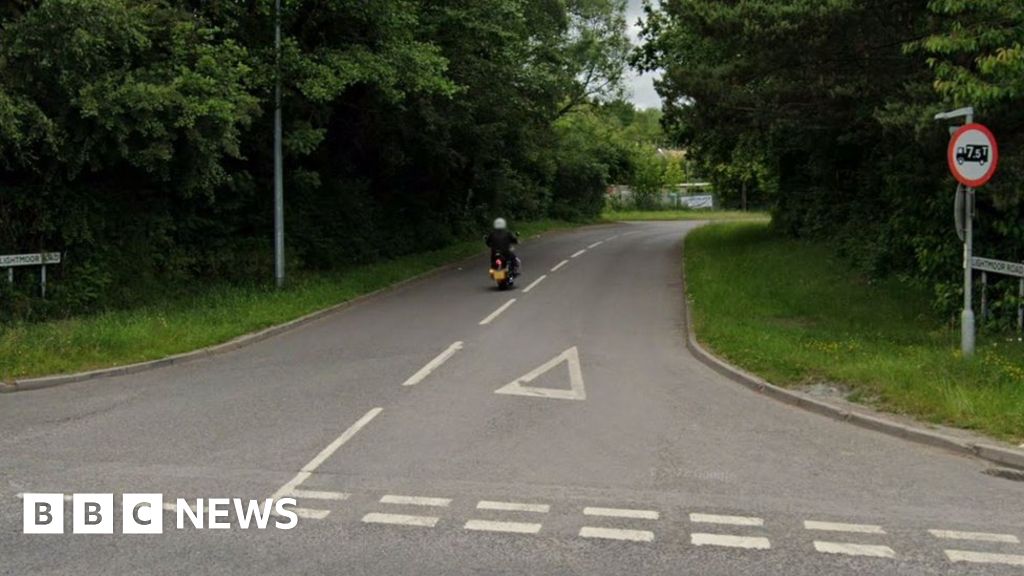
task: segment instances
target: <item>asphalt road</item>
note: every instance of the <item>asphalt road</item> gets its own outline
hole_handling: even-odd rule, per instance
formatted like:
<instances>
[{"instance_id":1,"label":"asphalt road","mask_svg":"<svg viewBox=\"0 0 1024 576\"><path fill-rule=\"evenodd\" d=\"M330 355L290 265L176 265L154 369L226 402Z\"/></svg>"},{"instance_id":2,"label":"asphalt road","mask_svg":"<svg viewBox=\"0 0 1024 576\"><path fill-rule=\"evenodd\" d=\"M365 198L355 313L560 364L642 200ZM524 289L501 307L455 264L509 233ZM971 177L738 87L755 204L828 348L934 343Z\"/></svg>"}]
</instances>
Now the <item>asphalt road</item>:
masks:
<instances>
[{"instance_id":1,"label":"asphalt road","mask_svg":"<svg viewBox=\"0 0 1024 576\"><path fill-rule=\"evenodd\" d=\"M485 258L367 301L288 333L237 351L145 373L0 396L0 574L203 574L553 574L780 574L1024 574L1024 483L986 475L987 463L833 421L759 396L706 368L685 351L680 273L681 239L692 223L647 223L596 227L527 242L521 248L525 273L516 291L496 292L487 281ZM176 530L173 509L165 512L163 535L122 535L118 520L114 535L69 534L57 535L22 534L22 493L162 493L169 504L180 498L296 496L302 515L295 529Z\"/></svg>"}]
</instances>

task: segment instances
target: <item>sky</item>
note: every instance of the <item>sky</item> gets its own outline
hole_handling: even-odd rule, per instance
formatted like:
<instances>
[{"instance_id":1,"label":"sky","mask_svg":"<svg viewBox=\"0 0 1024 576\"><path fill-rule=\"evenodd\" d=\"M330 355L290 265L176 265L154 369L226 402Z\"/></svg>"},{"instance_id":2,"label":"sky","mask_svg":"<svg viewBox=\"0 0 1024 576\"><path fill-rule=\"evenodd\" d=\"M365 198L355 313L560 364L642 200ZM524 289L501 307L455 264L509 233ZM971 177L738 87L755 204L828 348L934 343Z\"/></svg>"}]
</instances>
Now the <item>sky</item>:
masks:
<instances>
[{"instance_id":1,"label":"sky","mask_svg":"<svg viewBox=\"0 0 1024 576\"><path fill-rule=\"evenodd\" d=\"M658 74L647 74L639 75L634 71L630 71L626 81L627 90L630 96L630 101L638 108L661 108L661 101L653 86L653 80ZM639 42L638 38L639 28L636 21L643 15L642 0L628 0L627 11L627 22L629 26L628 34L635 45Z\"/></svg>"}]
</instances>

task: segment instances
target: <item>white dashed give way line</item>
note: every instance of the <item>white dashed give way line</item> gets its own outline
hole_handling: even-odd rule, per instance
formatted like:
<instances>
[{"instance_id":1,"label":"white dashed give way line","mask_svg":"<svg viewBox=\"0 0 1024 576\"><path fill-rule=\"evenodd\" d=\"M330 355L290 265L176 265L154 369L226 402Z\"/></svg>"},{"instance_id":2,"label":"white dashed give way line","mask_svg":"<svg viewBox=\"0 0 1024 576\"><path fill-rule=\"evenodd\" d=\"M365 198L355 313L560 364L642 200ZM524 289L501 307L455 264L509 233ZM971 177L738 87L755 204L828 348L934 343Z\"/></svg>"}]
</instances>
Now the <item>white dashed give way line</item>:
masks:
<instances>
[{"instance_id":1,"label":"white dashed give way line","mask_svg":"<svg viewBox=\"0 0 1024 576\"><path fill-rule=\"evenodd\" d=\"M316 469L342 446L350 440L382 411L382 408L378 407L370 410L354 423L303 467L298 474L274 493L271 497L275 501L283 497L301 497L296 492L300 485L314 473ZM292 509L299 517L304 518L320 519L324 518L329 514L329 510L300 508ZM332 499L344 499L349 497L345 494L344 498L329 498Z\"/></svg>"},{"instance_id":2,"label":"white dashed give way line","mask_svg":"<svg viewBox=\"0 0 1024 576\"><path fill-rule=\"evenodd\" d=\"M892 548L882 545L854 543L814 540L813 544L816 551L821 553L882 558L894 558L895 553ZM867 534L882 535L886 534L882 527L877 525L856 524L820 521L804 520L804 526L805 530L839 532L857 534Z\"/></svg>"},{"instance_id":3,"label":"white dashed give way line","mask_svg":"<svg viewBox=\"0 0 1024 576\"><path fill-rule=\"evenodd\" d=\"M946 556L953 562L964 562L994 564L1002 564L1016 566L1024 566L1024 555L1002 554L970 551L954 550L944 550Z\"/></svg>"},{"instance_id":4,"label":"white dashed give way line","mask_svg":"<svg viewBox=\"0 0 1024 576\"><path fill-rule=\"evenodd\" d=\"M362 519L362 523L375 524L382 524L399 525L434 528L439 521L438 517L419 516L413 515L381 513L368 513Z\"/></svg>"},{"instance_id":5,"label":"white dashed give way line","mask_svg":"<svg viewBox=\"0 0 1024 576\"><path fill-rule=\"evenodd\" d=\"M625 529L587 526L583 526L579 533L579 537L588 538L619 540L641 542L650 542L654 540L654 532L646 530ZM584 516L593 516L623 519L657 520L660 516L658 511L616 508L586 507L583 511Z\"/></svg>"},{"instance_id":6,"label":"white dashed give way line","mask_svg":"<svg viewBox=\"0 0 1024 576\"><path fill-rule=\"evenodd\" d=\"M407 379L402 386L411 386L417 384L425 379L431 373L443 364L457 352L463 348L463 341L456 341L417 372Z\"/></svg>"},{"instance_id":7,"label":"white dashed give way line","mask_svg":"<svg viewBox=\"0 0 1024 576\"><path fill-rule=\"evenodd\" d=\"M425 497L396 495L385 495L378 501L383 504L402 505L416 506L439 507L448 507L452 500L448 498Z\"/></svg>"},{"instance_id":8,"label":"white dashed give way line","mask_svg":"<svg viewBox=\"0 0 1024 576\"><path fill-rule=\"evenodd\" d=\"M489 324L512 305L516 300L515 298L512 298L489 315L478 324L482 326Z\"/></svg>"},{"instance_id":9,"label":"white dashed give way line","mask_svg":"<svg viewBox=\"0 0 1024 576\"><path fill-rule=\"evenodd\" d=\"M544 504L533 504L512 502L490 501L479 501L476 508L480 510L510 511L515 512L548 513L550 510L550 505Z\"/></svg>"},{"instance_id":10,"label":"white dashed give way line","mask_svg":"<svg viewBox=\"0 0 1024 576\"><path fill-rule=\"evenodd\" d=\"M974 532L967 532L943 530L929 530L929 533L938 538L944 539L963 540L1004 543L1019 544L1020 542L1016 535L1008 534L984 533Z\"/></svg>"},{"instance_id":11,"label":"white dashed give way line","mask_svg":"<svg viewBox=\"0 0 1024 576\"><path fill-rule=\"evenodd\" d=\"M823 553L873 557L882 558L894 558L895 554L892 548L887 546L832 542L824 541L814 541L814 546L817 551Z\"/></svg>"},{"instance_id":12,"label":"white dashed give way line","mask_svg":"<svg viewBox=\"0 0 1024 576\"><path fill-rule=\"evenodd\" d=\"M885 534L885 532L880 526L872 525L838 523L806 520L804 524L805 529L809 530L828 531L871 534Z\"/></svg>"},{"instance_id":13,"label":"white dashed give way line","mask_svg":"<svg viewBox=\"0 0 1024 576\"><path fill-rule=\"evenodd\" d=\"M643 530L621 529L594 527L586 526L580 529L579 536L585 538L590 538L619 540L639 542L650 542L654 540L654 532Z\"/></svg>"},{"instance_id":14,"label":"white dashed give way line","mask_svg":"<svg viewBox=\"0 0 1024 576\"><path fill-rule=\"evenodd\" d=\"M763 537L751 537L719 534L697 533L691 534L691 543L698 546L710 545L724 547L764 550L770 549L770 543L768 539Z\"/></svg>"},{"instance_id":15,"label":"white dashed give way line","mask_svg":"<svg viewBox=\"0 0 1024 576\"><path fill-rule=\"evenodd\" d=\"M466 522L463 529L478 531L484 531L510 533L531 534L535 534L539 532L542 526L540 523L513 522L507 521L495 521L474 519Z\"/></svg>"},{"instance_id":16,"label":"white dashed give way line","mask_svg":"<svg viewBox=\"0 0 1024 576\"><path fill-rule=\"evenodd\" d=\"M764 523L763 519L755 517L734 516L690 513L690 521L696 523L706 523L730 525L745 526L754 526L761 527Z\"/></svg>"}]
</instances>

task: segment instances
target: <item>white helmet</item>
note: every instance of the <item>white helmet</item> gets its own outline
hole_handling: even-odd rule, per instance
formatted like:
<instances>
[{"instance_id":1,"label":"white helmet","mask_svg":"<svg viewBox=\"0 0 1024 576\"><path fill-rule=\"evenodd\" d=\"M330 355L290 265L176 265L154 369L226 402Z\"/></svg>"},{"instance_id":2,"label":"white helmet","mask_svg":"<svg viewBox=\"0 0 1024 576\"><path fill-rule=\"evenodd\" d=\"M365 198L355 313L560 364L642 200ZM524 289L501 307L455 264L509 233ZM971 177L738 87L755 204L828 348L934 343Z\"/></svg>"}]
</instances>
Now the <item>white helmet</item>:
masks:
<instances>
[{"instance_id":1,"label":"white helmet","mask_svg":"<svg viewBox=\"0 0 1024 576\"><path fill-rule=\"evenodd\" d=\"M505 219L499 217L494 220L493 227L496 230L502 230L506 229L507 225Z\"/></svg>"}]
</instances>

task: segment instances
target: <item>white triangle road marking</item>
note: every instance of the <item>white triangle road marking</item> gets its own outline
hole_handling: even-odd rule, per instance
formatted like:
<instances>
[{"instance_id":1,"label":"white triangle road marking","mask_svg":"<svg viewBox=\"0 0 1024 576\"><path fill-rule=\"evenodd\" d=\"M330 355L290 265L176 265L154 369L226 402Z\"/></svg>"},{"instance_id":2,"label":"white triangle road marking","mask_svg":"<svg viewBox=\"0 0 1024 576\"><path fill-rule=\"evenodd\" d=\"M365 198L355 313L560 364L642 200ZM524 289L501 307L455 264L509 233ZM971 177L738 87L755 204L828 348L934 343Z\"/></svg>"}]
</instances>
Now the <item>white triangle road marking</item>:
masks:
<instances>
[{"instance_id":1,"label":"white triangle road marking","mask_svg":"<svg viewBox=\"0 0 1024 576\"><path fill-rule=\"evenodd\" d=\"M557 356L526 374L495 391L496 394L500 394L573 400L585 400L586 396L577 347L573 346ZM568 365L571 389L558 389L526 386L531 382L543 374L558 366L564 362Z\"/></svg>"}]
</instances>

